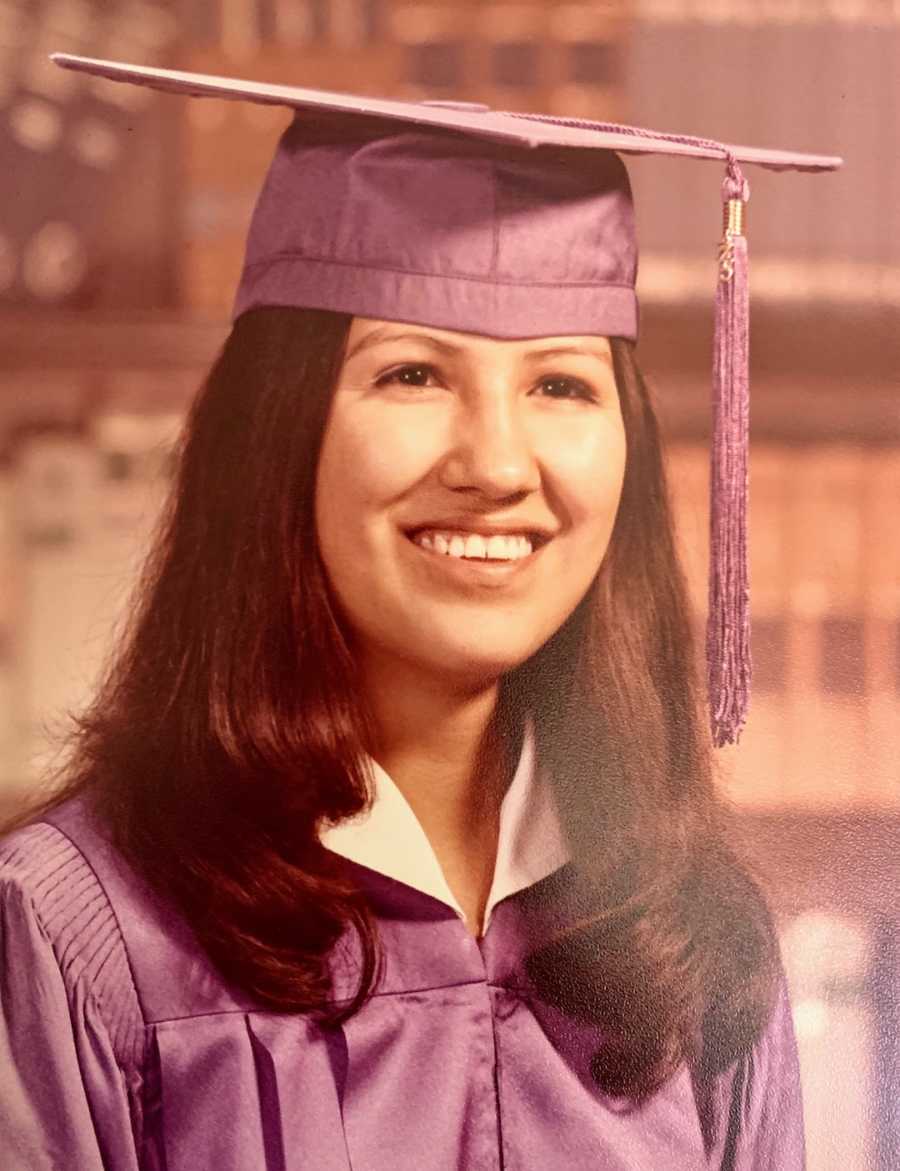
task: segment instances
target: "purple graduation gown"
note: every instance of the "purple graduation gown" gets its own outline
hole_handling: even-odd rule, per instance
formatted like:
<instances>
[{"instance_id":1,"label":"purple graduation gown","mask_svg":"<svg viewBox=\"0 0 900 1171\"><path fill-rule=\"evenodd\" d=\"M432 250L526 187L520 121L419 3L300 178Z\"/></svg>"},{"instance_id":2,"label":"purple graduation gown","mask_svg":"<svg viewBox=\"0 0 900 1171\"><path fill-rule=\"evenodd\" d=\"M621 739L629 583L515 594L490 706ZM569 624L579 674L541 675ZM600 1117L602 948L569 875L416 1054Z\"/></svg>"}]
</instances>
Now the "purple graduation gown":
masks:
<instances>
[{"instance_id":1,"label":"purple graduation gown","mask_svg":"<svg viewBox=\"0 0 900 1171\"><path fill-rule=\"evenodd\" d=\"M605 1096L591 1082L588 1062L599 1040L594 1030L570 1021L532 996L521 962L529 944L566 913L567 865L499 902L480 940L447 903L349 859L342 860L370 897L387 955L386 975L375 996L342 1028L328 1035L306 1017L267 1012L222 982L174 912L162 904L113 850L79 798L0 842L0 1165L14 1171L467 1171L659 1171L663 1168L798 1171L804 1163L797 1055L785 991L754 1052L715 1080L702 1085L683 1069L640 1108ZM354 949L347 936L331 961L337 997L353 989Z\"/></svg>"}]
</instances>

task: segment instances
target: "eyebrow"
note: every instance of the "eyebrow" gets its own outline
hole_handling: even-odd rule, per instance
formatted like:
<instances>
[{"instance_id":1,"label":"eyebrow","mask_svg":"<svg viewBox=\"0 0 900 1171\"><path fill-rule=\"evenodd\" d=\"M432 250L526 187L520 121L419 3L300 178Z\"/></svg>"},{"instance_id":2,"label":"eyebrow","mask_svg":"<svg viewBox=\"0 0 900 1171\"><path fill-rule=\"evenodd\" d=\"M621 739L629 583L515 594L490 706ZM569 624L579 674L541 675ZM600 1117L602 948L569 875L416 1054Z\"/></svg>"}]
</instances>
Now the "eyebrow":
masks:
<instances>
[{"instance_id":1,"label":"eyebrow","mask_svg":"<svg viewBox=\"0 0 900 1171\"><path fill-rule=\"evenodd\" d=\"M611 354L609 350L602 351L592 347L572 344L568 346L549 347L529 352L526 356L526 360L563 356L581 356L592 357L607 363L611 362Z\"/></svg>"},{"instance_id":2,"label":"eyebrow","mask_svg":"<svg viewBox=\"0 0 900 1171\"><path fill-rule=\"evenodd\" d=\"M458 346L427 334L413 333L393 333L390 327L378 327L359 340L347 353L348 360L358 354L381 343L400 341L412 341L420 343L451 357L457 356L464 351L464 347ZM610 351L602 351L589 346L573 344L571 345L546 347L531 351L524 356L527 362L551 357L570 356L591 357L608 364L612 361Z\"/></svg>"}]
</instances>

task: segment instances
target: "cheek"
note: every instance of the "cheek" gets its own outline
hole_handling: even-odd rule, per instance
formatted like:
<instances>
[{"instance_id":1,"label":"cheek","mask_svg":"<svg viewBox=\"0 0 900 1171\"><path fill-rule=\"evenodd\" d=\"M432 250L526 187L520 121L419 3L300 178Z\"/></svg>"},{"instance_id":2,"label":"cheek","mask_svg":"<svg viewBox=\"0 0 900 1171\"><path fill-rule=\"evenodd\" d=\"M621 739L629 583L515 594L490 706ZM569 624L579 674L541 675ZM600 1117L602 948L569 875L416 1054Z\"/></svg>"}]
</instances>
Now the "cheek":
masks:
<instances>
[{"instance_id":1,"label":"cheek","mask_svg":"<svg viewBox=\"0 0 900 1171\"><path fill-rule=\"evenodd\" d=\"M365 480L361 474L359 463L344 431L332 424L326 431L317 469L315 501L315 525L318 548L328 576L339 595L343 595L345 579L352 566L352 551L359 543L360 506L365 497Z\"/></svg>"},{"instance_id":2,"label":"cheek","mask_svg":"<svg viewBox=\"0 0 900 1171\"><path fill-rule=\"evenodd\" d=\"M430 450L434 447L428 428L415 425L408 420L393 418L389 412L362 409L346 410L334 418L326 431L320 461L320 480L326 478L353 486L358 494L381 500L398 495L427 469Z\"/></svg>"},{"instance_id":3,"label":"cheek","mask_svg":"<svg viewBox=\"0 0 900 1171\"><path fill-rule=\"evenodd\" d=\"M575 532L584 535L591 543L607 541L615 519L624 477L626 450L624 430L620 419L613 418L592 432L584 433L562 450L556 462L555 482L564 508Z\"/></svg>"},{"instance_id":4,"label":"cheek","mask_svg":"<svg viewBox=\"0 0 900 1171\"><path fill-rule=\"evenodd\" d=\"M373 412L337 411L326 429L317 472L315 515L319 546L328 569L333 575L337 567L332 563L338 557L352 557L354 564L359 564L361 550L376 541L391 507L428 471L428 448L413 428L397 428Z\"/></svg>"}]
</instances>

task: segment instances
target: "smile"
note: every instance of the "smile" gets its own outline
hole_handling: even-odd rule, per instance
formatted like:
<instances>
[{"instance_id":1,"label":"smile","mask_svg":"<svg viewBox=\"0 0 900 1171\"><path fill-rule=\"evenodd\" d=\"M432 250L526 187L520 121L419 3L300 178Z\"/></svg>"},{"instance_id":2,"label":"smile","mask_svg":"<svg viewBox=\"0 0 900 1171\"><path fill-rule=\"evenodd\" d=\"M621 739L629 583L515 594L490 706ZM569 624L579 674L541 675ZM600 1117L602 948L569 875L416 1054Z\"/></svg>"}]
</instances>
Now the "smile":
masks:
<instances>
[{"instance_id":1,"label":"smile","mask_svg":"<svg viewBox=\"0 0 900 1171\"><path fill-rule=\"evenodd\" d=\"M534 566L551 538L539 533L477 533L455 530L422 529L405 533L406 539L424 561L435 581L451 582L464 589L502 590L529 580Z\"/></svg>"},{"instance_id":2,"label":"smile","mask_svg":"<svg viewBox=\"0 0 900 1171\"><path fill-rule=\"evenodd\" d=\"M519 561L531 555L533 551L532 537L528 533L492 534L466 533L425 529L411 534L410 539L421 548L442 556L458 559L479 561L510 562Z\"/></svg>"}]
</instances>

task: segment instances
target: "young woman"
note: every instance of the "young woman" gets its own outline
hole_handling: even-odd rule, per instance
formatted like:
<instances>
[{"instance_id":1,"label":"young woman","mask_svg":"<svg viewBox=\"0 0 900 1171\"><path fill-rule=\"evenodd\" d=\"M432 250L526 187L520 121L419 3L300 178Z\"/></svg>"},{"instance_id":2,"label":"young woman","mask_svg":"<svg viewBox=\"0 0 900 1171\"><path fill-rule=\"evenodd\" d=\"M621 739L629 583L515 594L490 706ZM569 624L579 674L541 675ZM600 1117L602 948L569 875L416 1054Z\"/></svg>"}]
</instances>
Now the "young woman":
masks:
<instances>
[{"instance_id":1,"label":"young woman","mask_svg":"<svg viewBox=\"0 0 900 1171\"><path fill-rule=\"evenodd\" d=\"M801 1168L803 1146L796 1052L772 923L760 893L731 853L713 784L712 747L700 710L685 590L675 551L656 418L634 357L633 233L625 168L608 150L566 156L478 139L461 112L413 130L344 106L295 123L282 141L254 220L234 328L187 420L176 482L139 594L132 626L93 708L83 719L63 789L0 843L3 938L0 1134L16 1168L355 1171L544 1168Z\"/></svg>"}]
</instances>

